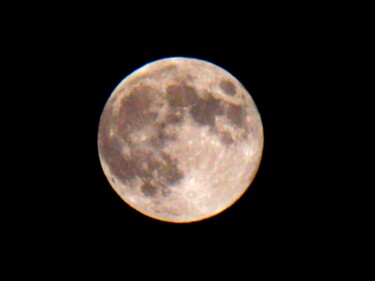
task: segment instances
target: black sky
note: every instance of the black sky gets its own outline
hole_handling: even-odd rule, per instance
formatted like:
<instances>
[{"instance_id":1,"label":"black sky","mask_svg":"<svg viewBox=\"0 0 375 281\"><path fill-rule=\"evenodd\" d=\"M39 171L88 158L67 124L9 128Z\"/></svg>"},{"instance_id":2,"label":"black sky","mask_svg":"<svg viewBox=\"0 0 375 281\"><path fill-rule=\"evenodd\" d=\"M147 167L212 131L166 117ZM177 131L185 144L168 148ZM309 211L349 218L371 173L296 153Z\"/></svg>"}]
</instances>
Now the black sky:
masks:
<instances>
[{"instance_id":1,"label":"black sky","mask_svg":"<svg viewBox=\"0 0 375 281\"><path fill-rule=\"evenodd\" d=\"M29 99L38 105L33 107L33 126L28 126L31 136L43 136L32 140L39 149L33 150L33 159L39 159L43 164L34 175L37 191L28 188L25 192L35 199L31 204L25 195L22 200L31 205L24 221L43 240L55 239L60 247L74 250L78 247L93 251L98 248L135 253L139 247L172 253L177 249L183 252L201 251L214 253L222 248L237 255L240 248L248 254L255 248L266 251L277 248L283 251L294 248L298 253L302 247L312 249L331 222L325 211L327 187L332 183L322 177L327 170L322 168L325 159L321 159L321 147L332 145L324 137L327 129L319 125L326 108L324 102L331 98L324 91L324 82L327 77L327 70L321 59L330 50L324 37L316 40L319 36L310 20L298 25L303 16L289 20L280 16L271 21L267 18L252 22L242 15L231 25L213 20L189 25L179 25L177 16L161 25L150 22L147 26L127 23L121 28L87 21L77 25L63 21L50 32L38 32L41 25L30 31L30 48L18 52L25 60L22 65L27 65L27 72L35 74L29 85L34 94L23 101L26 107ZM265 140L263 157L257 176L248 191L231 207L213 218L190 224L172 224L151 219L130 208L112 189L101 169L97 148L97 133L100 115L109 96L121 80L138 68L151 61L172 56L192 57L209 61L222 67L234 75L251 94L259 110L263 123ZM41 158L39 151L45 152Z\"/></svg>"}]
</instances>

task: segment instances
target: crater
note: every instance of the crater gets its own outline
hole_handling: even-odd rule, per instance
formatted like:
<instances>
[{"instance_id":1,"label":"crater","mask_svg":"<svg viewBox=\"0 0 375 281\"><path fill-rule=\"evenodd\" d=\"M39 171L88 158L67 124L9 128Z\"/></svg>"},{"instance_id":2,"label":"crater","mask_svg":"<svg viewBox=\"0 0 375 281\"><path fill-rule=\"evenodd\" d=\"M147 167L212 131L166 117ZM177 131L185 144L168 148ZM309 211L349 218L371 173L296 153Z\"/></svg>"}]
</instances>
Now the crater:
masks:
<instances>
[{"instance_id":1,"label":"crater","mask_svg":"<svg viewBox=\"0 0 375 281\"><path fill-rule=\"evenodd\" d=\"M158 132L155 136L150 139L150 142L153 147L157 150L159 150L163 149L167 140L166 139L162 132Z\"/></svg>"},{"instance_id":2,"label":"crater","mask_svg":"<svg viewBox=\"0 0 375 281\"><path fill-rule=\"evenodd\" d=\"M132 162L125 159L121 156L121 149L117 148L116 146L116 142L113 142L113 143L106 147L102 152L105 160L109 167L112 174L117 178L124 184L128 181L134 178L137 172L135 167L132 164Z\"/></svg>"},{"instance_id":3,"label":"crater","mask_svg":"<svg viewBox=\"0 0 375 281\"><path fill-rule=\"evenodd\" d=\"M150 143L155 149L160 150L164 147L166 142L172 139L171 138L165 131L166 124L164 123L160 123L154 126L156 126L155 131L157 132L151 137L150 142Z\"/></svg>"},{"instance_id":4,"label":"crater","mask_svg":"<svg viewBox=\"0 0 375 281\"><path fill-rule=\"evenodd\" d=\"M230 145L228 144L230 144L234 143L234 141L230 133L228 132L221 132L219 135L219 137L222 143Z\"/></svg>"},{"instance_id":5,"label":"crater","mask_svg":"<svg viewBox=\"0 0 375 281\"><path fill-rule=\"evenodd\" d=\"M141 187L141 190L144 195L148 197L152 197L156 195L157 191L157 188L153 185L148 182L144 183Z\"/></svg>"},{"instance_id":6,"label":"crater","mask_svg":"<svg viewBox=\"0 0 375 281\"><path fill-rule=\"evenodd\" d=\"M130 148L130 153L127 157L122 153L123 145L118 137L101 139L100 152L108 165L112 174L121 182L125 184L136 178L142 179L145 183L141 188L142 192L148 196L153 196L158 188L165 195L169 194L169 188L174 185L184 177L183 173L177 166L177 161L165 152L160 152L165 143L169 138L164 136L160 136L152 143L154 150L140 145L132 145ZM163 127L161 124L159 133L163 134Z\"/></svg>"},{"instance_id":7,"label":"crater","mask_svg":"<svg viewBox=\"0 0 375 281\"><path fill-rule=\"evenodd\" d=\"M138 75L134 77L128 82L130 86L136 85L140 83L141 81L146 79L149 77L153 78L154 79L159 79L163 76L170 75L177 70L177 67L174 65L169 65L162 68L159 70L155 70L151 72L147 72L142 74L138 74Z\"/></svg>"},{"instance_id":8,"label":"crater","mask_svg":"<svg viewBox=\"0 0 375 281\"><path fill-rule=\"evenodd\" d=\"M182 122L183 120L183 115L180 109L176 111L170 111L165 118L165 122L169 124L177 124Z\"/></svg>"},{"instance_id":9,"label":"crater","mask_svg":"<svg viewBox=\"0 0 375 281\"><path fill-rule=\"evenodd\" d=\"M181 170L178 169L177 165L177 161L164 152L163 153L162 151L161 156L163 160L163 164L159 166L159 170L158 170L160 178L168 184L168 186L173 185L180 181L182 179L183 179L184 175Z\"/></svg>"},{"instance_id":10,"label":"crater","mask_svg":"<svg viewBox=\"0 0 375 281\"><path fill-rule=\"evenodd\" d=\"M213 128L215 125L215 118L217 115L221 115L224 113L223 108L219 100L213 98L212 95L207 95L209 96L205 99L198 99L195 105L191 108L190 113L194 121L200 125L205 126L209 126Z\"/></svg>"},{"instance_id":11,"label":"crater","mask_svg":"<svg viewBox=\"0 0 375 281\"><path fill-rule=\"evenodd\" d=\"M119 129L126 129L131 131L140 129L147 125L152 123L157 117L157 113L150 112L150 108L156 94L154 89L149 86L143 85L139 85L130 92L129 96L125 97L125 101L122 102L118 118L118 125Z\"/></svg>"},{"instance_id":12,"label":"crater","mask_svg":"<svg viewBox=\"0 0 375 281\"><path fill-rule=\"evenodd\" d=\"M171 188L183 178L184 174L178 169L177 165L177 161L175 160L166 153L162 151L159 158L155 161L145 160L149 161L148 166L148 170L147 174L138 174L141 178L146 180L146 182L141 188L143 193L148 196L152 196L156 194L157 190L160 190L163 195L166 196L170 195Z\"/></svg>"},{"instance_id":13,"label":"crater","mask_svg":"<svg viewBox=\"0 0 375 281\"><path fill-rule=\"evenodd\" d=\"M234 84L228 80L222 80L219 84L220 88L228 95L233 96L236 94L236 89Z\"/></svg>"},{"instance_id":14,"label":"crater","mask_svg":"<svg viewBox=\"0 0 375 281\"><path fill-rule=\"evenodd\" d=\"M170 75L177 71L177 66L173 65L168 65L158 70L153 73L152 72L152 76L156 78L156 79L160 79L161 75L162 76Z\"/></svg>"},{"instance_id":15,"label":"crater","mask_svg":"<svg viewBox=\"0 0 375 281\"><path fill-rule=\"evenodd\" d=\"M237 105L229 104L227 108L227 110L226 114L231 123L240 128L242 128L243 127L246 116L246 111L244 107L240 105Z\"/></svg>"},{"instance_id":16,"label":"crater","mask_svg":"<svg viewBox=\"0 0 375 281\"><path fill-rule=\"evenodd\" d=\"M103 112L102 118L100 123L99 136L98 135L99 140L98 144L99 152L109 167L114 176L122 182L133 174L134 170L132 166L128 166L128 164L122 156L122 152L123 144L121 141L121 139L115 136L110 136L111 119L110 121L111 114L111 108L110 108Z\"/></svg>"},{"instance_id":17,"label":"crater","mask_svg":"<svg viewBox=\"0 0 375 281\"><path fill-rule=\"evenodd\" d=\"M186 83L182 82L179 84L175 84L168 86L166 96L171 107L187 107L195 102L198 98L198 96L195 91L193 87L189 86Z\"/></svg>"},{"instance_id":18,"label":"crater","mask_svg":"<svg viewBox=\"0 0 375 281\"><path fill-rule=\"evenodd\" d=\"M131 163L134 167L135 169L136 175L142 179L151 179L153 176L153 171L157 169L158 168L160 164L155 154L151 151L144 148L137 148L133 150Z\"/></svg>"},{"instance_id":19,"label":"crater","mask_svg":"<svg viewBox=\"0 0 375 281\"><path fill-rule=\"evenodd\" d=\"M126 158L123 156L121 147L119 147L117 142L113 141L107 145L103 151L104 158L110 168L112 174L117 178L124 184L138 176L143 179L151 178L152 169L156 166L155 161L155 157L150 153L140 149L132 149L130 157Z\"/></svg>"}]
</instances>

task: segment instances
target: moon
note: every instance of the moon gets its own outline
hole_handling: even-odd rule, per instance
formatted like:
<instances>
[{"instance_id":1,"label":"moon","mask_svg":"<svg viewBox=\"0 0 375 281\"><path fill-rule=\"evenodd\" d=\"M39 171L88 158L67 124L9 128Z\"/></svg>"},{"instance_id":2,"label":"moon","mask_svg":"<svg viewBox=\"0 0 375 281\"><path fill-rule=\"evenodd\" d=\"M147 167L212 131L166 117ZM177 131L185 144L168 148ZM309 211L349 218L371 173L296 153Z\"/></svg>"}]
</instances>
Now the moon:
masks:
<instances>
[{"instance_id":1,"label":"moon","mask_svg":"<svg viewBox=\"0 0 375 281\"><path fill-rule=\"evenodd\" d=\"M235 203L250 186L258 170L262 158L264 138L262 121L258 110L250 94L238 80L226 70L212 63L198 59L179 57L173 57L155 61L141 67L122 80L107 100L100 118L98 133L98 153L103 172L116 193L131 207L147 216L158 220L177 223L186 223L207 219L220 213Z\"/></svg>"}]
</instances>

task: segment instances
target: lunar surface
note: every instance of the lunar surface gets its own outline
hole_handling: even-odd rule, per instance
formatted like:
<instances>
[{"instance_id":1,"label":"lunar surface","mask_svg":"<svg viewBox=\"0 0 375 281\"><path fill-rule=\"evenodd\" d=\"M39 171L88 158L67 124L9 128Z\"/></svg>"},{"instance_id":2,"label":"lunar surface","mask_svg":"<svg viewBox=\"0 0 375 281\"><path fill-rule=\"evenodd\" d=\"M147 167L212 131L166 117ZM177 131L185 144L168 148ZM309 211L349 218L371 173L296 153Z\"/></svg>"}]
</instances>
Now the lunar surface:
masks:
<instances>
[{"instance_id":1,"label":"lunar surface","mask_svg":"<svg viewBox=\"0 0 375 281\"><path fill-rule=\"evenodd\" d=\"M127 204L145 215L158 220L180 223L203 220L218 214L232 205L243 195L253 180L260 164L263 150L263 129L260 115L252 98L241 83L232 75L220 67L206 61L187 58L168 58L149 63L127 76L115 89L107 101L101 116L98 135L98 148L100 161L105 175L112 187Z\"/></svg>"}]
</instances>

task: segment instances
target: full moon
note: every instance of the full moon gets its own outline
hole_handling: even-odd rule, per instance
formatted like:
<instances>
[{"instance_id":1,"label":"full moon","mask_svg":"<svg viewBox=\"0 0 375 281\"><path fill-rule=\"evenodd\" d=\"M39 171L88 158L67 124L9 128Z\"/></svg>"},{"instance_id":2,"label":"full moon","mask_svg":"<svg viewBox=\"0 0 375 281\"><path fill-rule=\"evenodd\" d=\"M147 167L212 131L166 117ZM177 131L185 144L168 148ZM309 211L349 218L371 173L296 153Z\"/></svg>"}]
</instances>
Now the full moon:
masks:
<instances>
[{"instance_id":1,"label":"full moon","mask_svg":"<svg viewBox=\"0 0 375 281\"><path fill-rule=\"evenodd\" d=\"M141 67L122 80L110 96L101 115L98 133L98 149L100 162L104 173L110 184L119 196L134 209L149 217L163 221L182 223L198 221L209 218L220 213L235 203L250 186L258 170L262 156L264 139L261 117L252 97L240 82L232 75L221 67L206 61L189 58L176 57L157 60Z\"/></svg>"}]
</instances>

